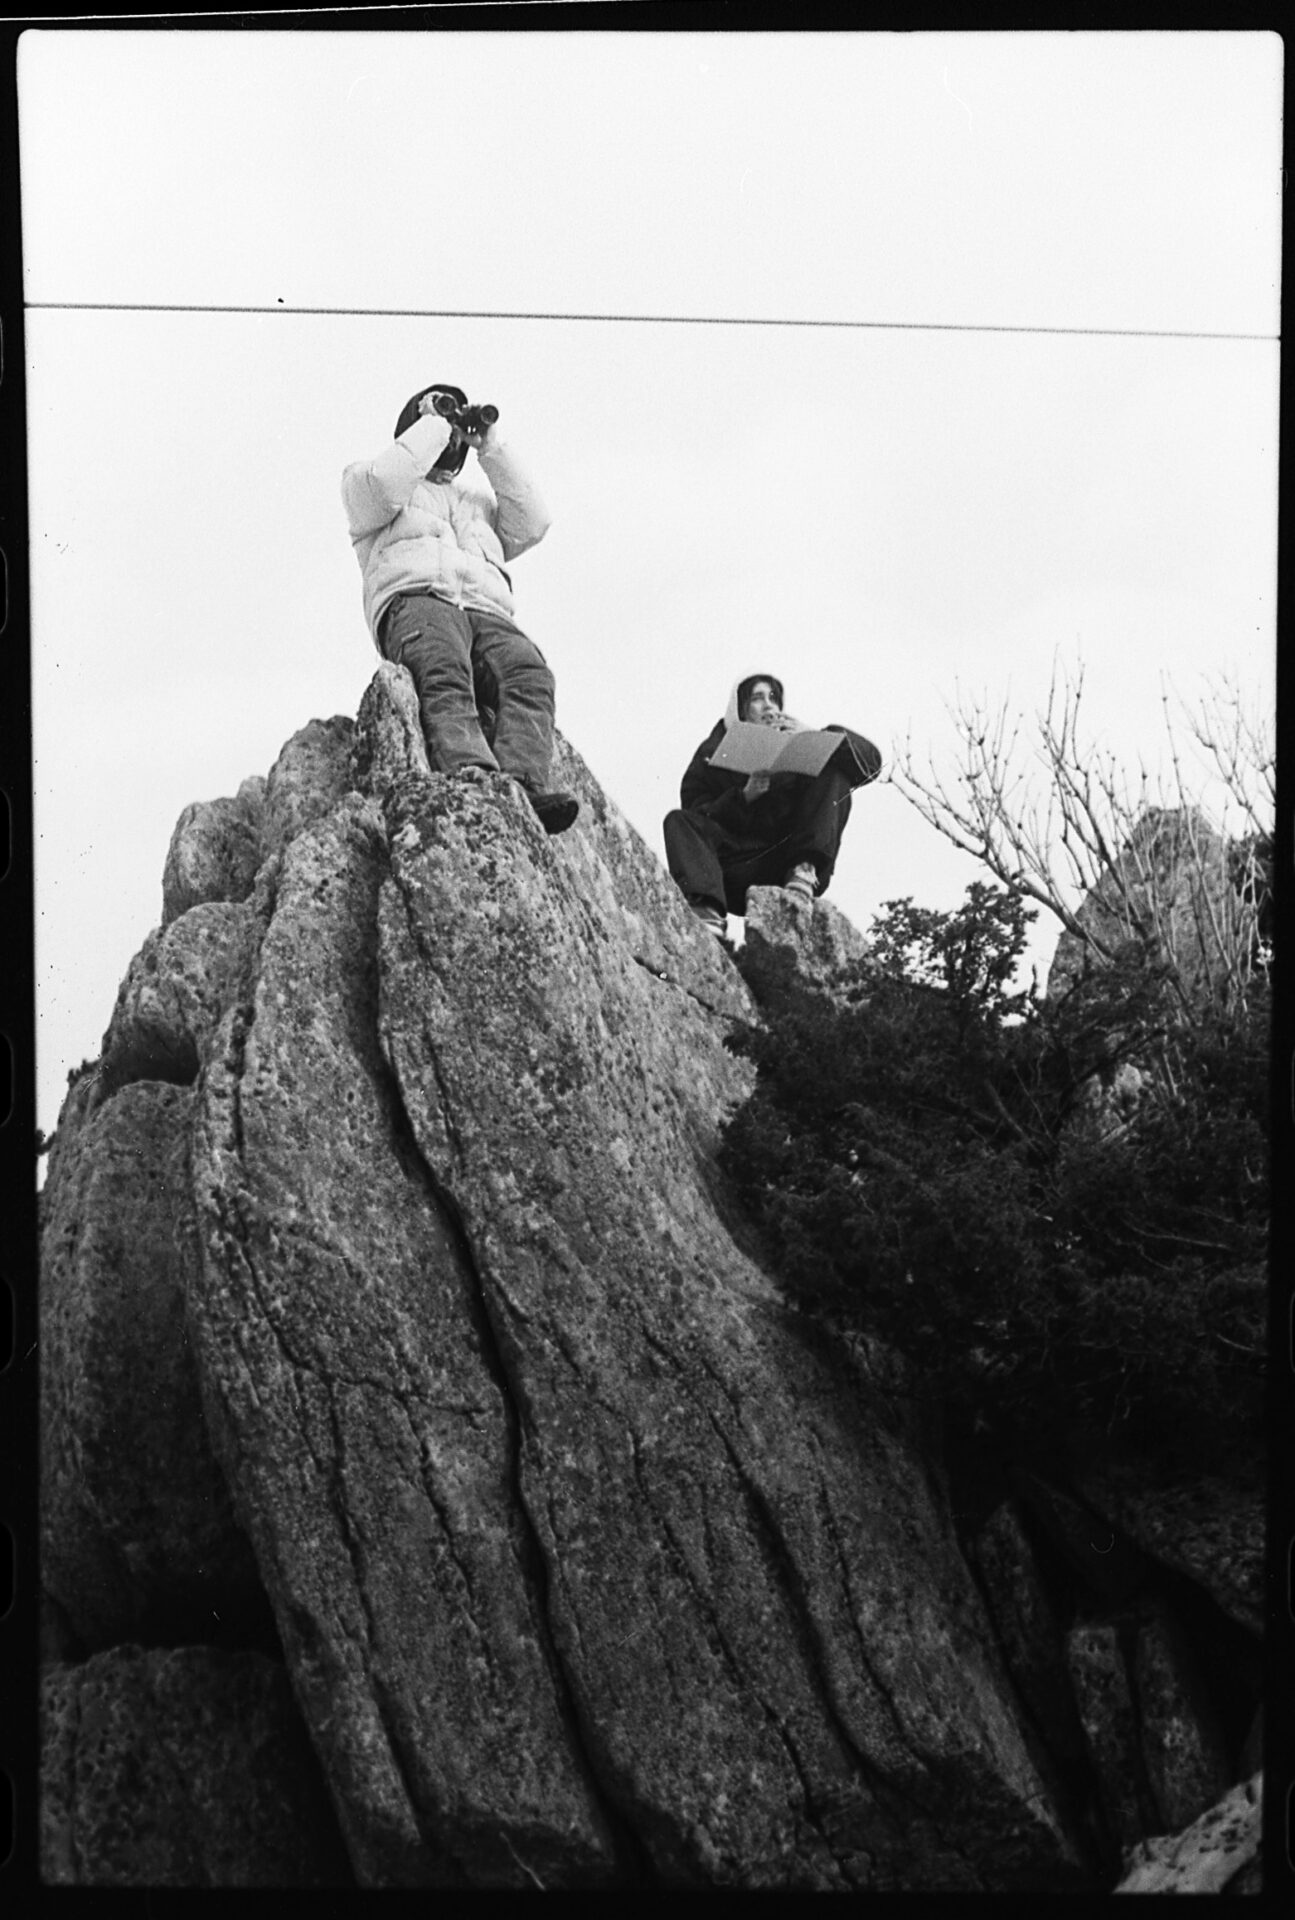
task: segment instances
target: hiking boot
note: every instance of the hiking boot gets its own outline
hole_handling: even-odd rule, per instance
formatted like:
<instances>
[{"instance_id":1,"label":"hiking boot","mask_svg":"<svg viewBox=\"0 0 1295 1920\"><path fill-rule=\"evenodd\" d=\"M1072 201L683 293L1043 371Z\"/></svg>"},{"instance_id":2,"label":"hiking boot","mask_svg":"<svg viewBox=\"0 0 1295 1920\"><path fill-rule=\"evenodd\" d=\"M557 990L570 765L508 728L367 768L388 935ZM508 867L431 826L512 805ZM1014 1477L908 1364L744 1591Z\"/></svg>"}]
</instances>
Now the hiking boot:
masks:
<instances>
[{"instance_id":1,"label":"hiking boot","mask_svg":"<svg viewBox=\"0 0 1295 1920\"><path fill-rule=\"evenodd\" d=\"M801 862L791 869L783 883L784 890L807 902L812 902L818 891L818 873L812 862Z\"/></svg>"},{"instance_id":2,"label":"hiking boot","mask_svg":"<svg viewBox=\"0 0 1295 1920\"><path fill-rule=\"evenodd\" d=\"M725 939L727 927L727 916L709 901L695 900L689 902L691 911L711 933L721 940Z\"/></svg>"},{"instance_id":3,"label":"hiking boot","mask_svg":"<svg viewBox=\"0 0 1295 1920\"><path fill-rule=\"evenodd\" d=\"M525 782L521 782L524 791L546 832L552 836L565 831L574 823L579 811L579 802L573 795L560 791L552 791L535 788Z\"/></svg>"}]
</instances>

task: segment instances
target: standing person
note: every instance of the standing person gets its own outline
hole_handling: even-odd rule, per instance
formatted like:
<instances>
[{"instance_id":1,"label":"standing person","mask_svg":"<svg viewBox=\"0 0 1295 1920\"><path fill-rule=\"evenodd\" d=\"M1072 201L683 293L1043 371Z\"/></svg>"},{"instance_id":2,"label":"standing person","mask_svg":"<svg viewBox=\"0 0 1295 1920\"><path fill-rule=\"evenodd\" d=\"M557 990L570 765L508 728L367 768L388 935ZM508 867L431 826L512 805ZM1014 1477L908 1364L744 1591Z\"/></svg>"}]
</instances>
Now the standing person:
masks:
<instances>
[{"instance_id":1,"label":"standing person","mask_svg":"<svg viewBox=\"0 0 1295 1920\"><path fill-rule=\"evenodd\" d=\"M548 833L562 832L576 819L578 801L548 786L553 746L555 681L536 644L514 623L511 581L503 566L540 541L550 523L537 490L498 433L496 409L469 406L462 389L439 382L410 397L396 421L394 443L371 460L352 464L343 473L342 492L352 542L362 571L365 614L380 654L410 670L417 690L431 767L449 774L472 765L516 776ZM475 449L486 485L459 480L469 448ZM482 730L477 695L495 711L493 749Z\"/></svg>"},{"instance_id":2,"label":"standing person","mask_svg":"<svg viewBox=\"0 0 1295 1920\"><path fill-rule=\"evenodd\" d=\"M817 775L754 773L749 776L709 764L729 727L741 721L797 732L803 725L784 713L783 683L772 674L752 674L735 684L724 716L697 749L682 779L680 808L667 815L663 824L668 868L699 919L719 937L725 936L727 912L744 915L748 887L780 885L807 903L826 890L833 872L841 836L850 812L852 789L877 778L882 756L870 741L846 728L833 726L821 730L843 734L842 748Z\"/></svg>"}]
</instances>

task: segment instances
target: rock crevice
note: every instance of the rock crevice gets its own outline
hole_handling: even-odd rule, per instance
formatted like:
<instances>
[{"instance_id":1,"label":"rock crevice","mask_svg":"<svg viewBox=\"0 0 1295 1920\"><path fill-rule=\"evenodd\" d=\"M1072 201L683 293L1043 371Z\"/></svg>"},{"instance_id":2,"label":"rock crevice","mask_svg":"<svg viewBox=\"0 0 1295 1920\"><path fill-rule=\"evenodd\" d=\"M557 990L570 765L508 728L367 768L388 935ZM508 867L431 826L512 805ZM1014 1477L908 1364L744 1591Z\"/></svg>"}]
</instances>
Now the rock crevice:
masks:
<instances>
[{"instance_id":1,"label":"rock crevice","mask_svg":"<svg viewBox=\"0 0 1295 1920\"><path fill-rule=\"evenodd\" d=\"M489 1295L476 1266L474 1251L451 1193L444 1190L420 1150L405 1110L397 1074L390 1072L393 1107L401 1129L436 1205L442 1210L457 1243L470 1284L470 1311L489 1373L499 1392L506 1430L506 1476L515 1512L521 1523L520 1571L531 1590L540 1641L569 1740L609 1833L613 1836L626 1884L652 1884L655 1879L650 1858L619 1807L606 1794L586 1742L579 1701L554 1638L548 1612L549 1569L540 1532L530 1512L523 1478L523 1419L493 1318ZM540 1888L545 1884L531 1866L514 1852L518 1867ZM465 1589L471 1591L471 1570L460 1566ZM425 1480L428 1499L437 1506L435 1488ZM446 1538L452 1538L447 1516L440 1514Z\"/></svg>"}]
</instances>

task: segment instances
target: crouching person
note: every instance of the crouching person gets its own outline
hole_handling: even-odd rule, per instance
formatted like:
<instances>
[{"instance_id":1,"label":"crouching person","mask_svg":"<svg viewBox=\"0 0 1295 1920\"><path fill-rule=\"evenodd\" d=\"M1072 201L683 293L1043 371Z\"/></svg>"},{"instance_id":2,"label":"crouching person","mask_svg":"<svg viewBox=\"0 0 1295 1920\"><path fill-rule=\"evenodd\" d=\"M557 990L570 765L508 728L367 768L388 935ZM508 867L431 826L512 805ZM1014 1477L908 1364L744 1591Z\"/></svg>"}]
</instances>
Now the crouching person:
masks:
<instances>
[{"instance_id":1,"label":"crouching person","mask_svg":"<svg viewBox=\"0 0 1295 1920\"><path fill-rule=\"evenodd\" d=\"M820 731L842 734L842 747L817 774L756 772L748 774L710 764L730 728L739 721L790 732L803 731L802 723L783 713L783 684L771 674L754 674L739 681L732 690L725 715L697 749L682 779L680 808L667 815L663 824L668 869L699 919L719 937L725 936L727 912L744 916L747 890L753 886L782 886L807 903L825 892L833 873L842 834L850 812L852 790L878 777L882 757L872 742L844 727L831 726Z\"/></svg>"},{"instance_id":2,"label":"crouching person","mask_svg":"<svg viewBox=\"0 0 1295 1920\"><path fill-rule=\"evenodd\" d=\"M361 569L366 618L380 654L408 669L415 683L430 764L439 773L479 767L516 776L548 833L570 827L579 809L575 797L549 788L553 743L555 681L539 649L514 622L511 582L503 567L543 538L549 516L533 484L497 432L497 409L470 406L462 389L438 383L411 397L396 420L394 443L372 459L347 466L341 486L351 539ZM483 732L474 687L488 687L494 712L493 742ZM470 448L477 452L480 473L470 482L459 478Z\"/></svg>"}]
</instances>

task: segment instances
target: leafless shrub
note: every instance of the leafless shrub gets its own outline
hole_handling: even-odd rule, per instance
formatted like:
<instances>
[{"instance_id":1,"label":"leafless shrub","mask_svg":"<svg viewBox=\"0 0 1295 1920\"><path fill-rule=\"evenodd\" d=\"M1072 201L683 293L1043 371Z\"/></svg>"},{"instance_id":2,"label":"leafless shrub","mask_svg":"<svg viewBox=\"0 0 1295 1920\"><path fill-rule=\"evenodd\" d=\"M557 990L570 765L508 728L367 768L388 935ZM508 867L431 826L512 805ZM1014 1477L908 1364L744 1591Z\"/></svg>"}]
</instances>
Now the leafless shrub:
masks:
<instances>
[{"instance_id":1,"label":"leafless shrub","mask_svg":"<svg viewBox=\"0 0 1295 1920\"><path fill-rule=\"evenodd\" d=\"M1085 738L1081 728L1083 667L1062 673L1054 663L1046 705L1030 725L1007 707L960 692L952 713L960 752L955 774L946 776L931 761L919 771L910 742L895 756L888 778L925 819L955 845L979 859L1002 884L1053 913L1063 930L1048 990L1054 991L1083 969L1108 967L1133 942L1163 965L1182 1018L1189 1021L1203 1004L1243 1012L1254 982L1266 969L1268 954L1263 929L1275 804L1272 729L1246 705L1237 686L1225 678L1215 684L1192 712L1166 690L1162 696L1169 751L1168 774L1153 776L1142 761L1131 778L1113 754ZM1216 824L1198 801L1207 792L1221 814Z\"/></svg>"}]
</instances>

